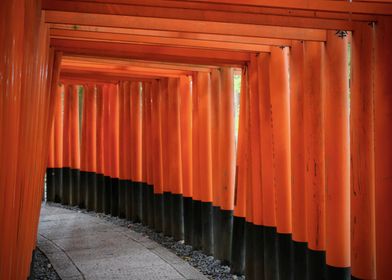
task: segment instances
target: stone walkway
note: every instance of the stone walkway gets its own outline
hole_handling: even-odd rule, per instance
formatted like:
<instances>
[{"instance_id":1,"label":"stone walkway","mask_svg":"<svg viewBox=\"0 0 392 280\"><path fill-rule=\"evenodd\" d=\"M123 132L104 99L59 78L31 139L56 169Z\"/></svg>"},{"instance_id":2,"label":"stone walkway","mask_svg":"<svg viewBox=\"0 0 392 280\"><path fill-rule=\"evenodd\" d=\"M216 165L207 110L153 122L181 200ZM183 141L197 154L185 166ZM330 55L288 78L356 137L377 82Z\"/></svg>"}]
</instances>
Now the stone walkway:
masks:
<instances>
[{"instance_id":1,"label":"stone walkway","mask_svg":"<svg viewBox=\"0 0 392 280\"><path fill-rule=\"evenodd\" d=\"M100 218L70 210L43 204L42 207L39 227L38 244L39 249L45 253L60 277L64 280L95 279L141 279L145 280L154 279L204 279L208 279L185 261L157 243L140 234L123 227L117 226Z\"/></svg>"}]
</instances>

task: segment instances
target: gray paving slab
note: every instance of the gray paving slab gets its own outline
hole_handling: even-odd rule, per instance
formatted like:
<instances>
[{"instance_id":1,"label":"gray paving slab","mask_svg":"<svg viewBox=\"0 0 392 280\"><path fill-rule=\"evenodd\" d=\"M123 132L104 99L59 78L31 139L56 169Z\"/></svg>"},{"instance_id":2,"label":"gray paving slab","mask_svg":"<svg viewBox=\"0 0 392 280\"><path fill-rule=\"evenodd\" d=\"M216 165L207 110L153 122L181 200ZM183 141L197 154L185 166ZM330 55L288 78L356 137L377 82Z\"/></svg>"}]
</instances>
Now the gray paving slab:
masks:
<instances>
[{"instance_id":1,"label":"gray paving slab","mask_svg":"<svg viewBox=\"0 0 392 280\"><path fill-rule=\"evenodd\" d=\"M127 279L144 280L167 279L174 280L187 279L202 280L207 279L204 275L172 252L141 234L126 228L118 226L97 217L74 211L50 205L43 204L41 213L37 245L47 256L60 277L64 280L94 279Z\"/></svg>"}]
</instances>

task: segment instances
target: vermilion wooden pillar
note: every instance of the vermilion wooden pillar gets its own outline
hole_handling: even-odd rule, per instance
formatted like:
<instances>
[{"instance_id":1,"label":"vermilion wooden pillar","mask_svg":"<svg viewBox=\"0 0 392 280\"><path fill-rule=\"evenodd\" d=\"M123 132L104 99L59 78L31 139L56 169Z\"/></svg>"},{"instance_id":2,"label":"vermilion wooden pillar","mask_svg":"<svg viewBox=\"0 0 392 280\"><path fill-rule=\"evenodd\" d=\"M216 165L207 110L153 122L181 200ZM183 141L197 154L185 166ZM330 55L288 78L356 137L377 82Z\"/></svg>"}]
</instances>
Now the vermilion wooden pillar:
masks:
<instances>
[{"instance_id":1,"label":"vermilion wooden pillar","mask_svg":"<svg viewBox=\"0 0 392 280\"><path fill-rule=\"evenodd\" d=\"M305 165L304 126L304 82L306 82L304 79L304 43L301 41L292 41L290 67L290 102L291 160L291 174L292 196L292 229L293 251L293 261L294 259L293 275L295 279L306 279L306 252L307 248L306 219L306 200L305 177Z\"/></svg>"},{"instance_id":2,"label":"vermilion wooden pillar","mask_svg":"<svg viewBox=\"0 0 392 280\"><path fill-rule=\"evenodd\" d=\"M219 139L221 178L220 182L221 186L220 197L221 195L220 210L221 211L220 224L221 232L226 233L217 241L220 243L221 253L218 258L227 263L230 263L232 246L233 216L234 205L236 157L235 142L235 121L234 92L234 72L233 68L226 67L222 68L221 81L221 91L219 111L220 127Z\"/></svg>"},{"instance_id":3,"label":"vermilion wooden pillar","mask_svg":"<svg viewBox=\"0 0 392 280\"><path fill-rule=\"evenodd\" d=\"M237 149L235 187L234 207L233 228L232 248L231 267L231 272L234 274L243 274L245 269L245 244L244 235L245 231L246 201L246 187L249 182L248 171L248 159L249 149L247 149L248 136L249 126L247 114L247 105L246 92L248 89L248 72L247 68L242 68L241 87L240 105L239 122L238 140Z\"/></svg>"},{"instance_id":4,"label":"vermilion wooden pillar","mask_svg":"<svg viewBox=\"0 0 392 280\"><path fill-rule=\"evenodd\" d=\"M211 135L212 157L212 178L213 198L212 202L213 206L213 220L214 228L213 226L214 249L214 257L220 260L220 254L219 241L221 237L220 230L220 215L221 193L221 183L222 175L219 140L220 142L220 128L221 122L219 117L219 113L221 93L221 69L212 69L211 74Z\"/></svg>"},{"instance_id":5,"label":"vermilion wooden pillar","mask_svg":"<svg viewBox=\"0 0 392 280\"><path fill-rule=\"evenodd\" d=\"M62 177L63 157L63 139L62 135L63 127L63 118L62 114L63 106L63 86L58 86L56 96L54 116L54 125L55 149L56 153L55 160L55 194L54 201L58 203L61 202L62 188Z\"/></svg>"},{"instance_id":6,"label":"vermilion wooden pillar","mask_svg":"<svg viewBox=\"0 0 392 280\"><path fill-rule=\"evenodd\" d=\"M97 150L97 142L96 137L97 137L96 106L96 85L88 85L85 93L87 105L86 106L87 122L84 124L87 125L86 132L87 136L85 149L87 150L87 183L88 181L86 192L86 209L91 211L96 209L96 176L97 158L96 154Z\"/></svg>"},{"instance_id":7,"label":"vermilion wooden pillar","mask_svg":"<svg viewBox=\"0 0 392 280\"><path fill-rule=\"evenodd\" d=\"M160 232L163 230L163 170L162 166L163 164L162 149L161 126L161 102L160 85L161 81L157 80L158 81L153 82L152 89L152 102L153 120L152 124L153 130L153 146L152 148L155 156L153 161L154 171L154 229Z\"/></svg>"},{"instance_id":8,"label":"vermilion wooden pillar","mask_svg":"<svg viewBox=\"0 0 392 280\"><path fill-rule=\"evenodd\" d=\"M110 172L111 180L111 212L110 210L112 216L118 216L119 208L119 184L120 168L119 170L120 162L119 155L120 151L119 148L120 126L119 117L120 119L119 110L120 102L119 85L110 85L109 88L110 117L110 139L111 149L110 153L111 159L111 174Z\"/></svg>"},{"instance_id":9,"label":"vermilion wooden pillar","mask_svg":"<svg viewBox=\"0 0 392 280\"><path fill-rule=\"evenodd\" d=\"M104 212L104 203L105 173L105 158L104 156L105 144L104 140L105 136L104 109L105 104L104 103L104 91L105 85L97 86L96 99L96 118L97 132L96 157L97 163L96 170L97 186L96 190L97 194L96 207L96 212L100 213Z\"/></svg>"},{"instance_id":10,"label":"vermilion wooden pillar","mask_svg":"<svg viewBox=\"0 0 392 280\"><path fill-rule=\"evenodd\" d=\"M348 36L341 38L341 36L336 35L336 31L328 31L327 35L326 50L326 81L325 104L325 148L326 216L326 254L328 269L328 277L331 279L350 279L350 273L350 164L349 110L348 60Z\"/></svg>"},{"instance_id":11,"label":"vermilion wooden pillar","mask_svg":"<svg viewBox=\"0 0 392 280\"><path fill-rule=\"evenodd\" d=\"M142 223L147 226L148 214L148 185L147 181L148 173L148 145L147 141L148 137L148 129L149 131L147 116L147 101L149 88L149 84L145 82L141 82L143 91L142 98L142 156L142 203L142 218L143 216Z\"/></svg>"},{"instance_id":12,"label":"vermilion wooden pillar","mask_svg":"<svg viewBox=\"0 0 392 280\"><path fill-rule=\"evenodd\" d=\"M139 82L131 82L131 117L132 147L132 165L131 165L133 173L132 174L132 178L133 184L132 188L133 194L133 221L142 221L142 203L141 205L142 197L142 190L141 186L142 178L142 110L142 91Z\"/></svg>"},{"instance_id":13,"label":"vermilion wooden pillar","mask_svg":"<svg viewBox=\"0 0 392 280\"><path fill-rule=\"evenodd\" d=\"M63 189L61 197L61 203L66 205L70 204L72 184L71 175L71 128L70 115L71 105L72 85L64 84L63 105L63 134L62 132L63 138L63 164L62 168L63 182Z\"/></svg>"},{"instance_id":14,"label":"vermilion wooden pillar","mask_svg":"<svg viewBox=\"0 0 392 280\"><path fill-rule=\"evenodd\" d=\"M262 206L261 171L260 134L259 94L257 55L252 55L250 63L248 67L249 73L249 85L248 92L244 93L248 95L249 117L250 130L249 131L249 140L248 144L251 152L249 155L250 159L250 167L251 181L248 187L247 198L247 211L245 233L246 246L245 275L250 279L264 277L264 248L263 228L262 230L263 218ZM259 234L255 234L257 230Z\"/></svg>"},{"instance_id":15,"label":"vermilion wooden pillar","mask_svg":"<svg viewBox=\"0 0 392 280\"><path fill-rule=\"evenodd\" d=\"M192 177L193 191L192 196L193 200L192 211L192 226L193 230L192 241L192 246L196 249L200 249L201 247L202 226L201 205L201 201L202 197L201 193L200 170L200 159L199 136L200 132L199 101L198 103L199 95L199 76L196 71L193 76L192 89L192 155L193 163L192 167L193 179Z\"/></svg>"},{"instance_id":16,"label":"vermilion wooden pillar","mask_svg":"<svg viewBox=\"0 0 392 280\"><path fill-rule=\"evenodd\" d=\"M275 194L273 170L273 148L271 107L270 86L270 65L271 55L267 53L260 53L258 57L258 65L259 101L260 125L260 131L259 129L261 143L260 147L261 155L261 172L262 198L264 233L264 259L265 279L274 279L277 274L277 250L276 227L276 217Z\"/></svg>"},{"instance_id":17,"label":"vermilion wooden pillar","mask_svg":"<svg viewBox=\"0 0 392 280\"><path fill-rule=\"evenodd\" d=\"M351 271L351 275L359 279L376 279L376 264L375 215L375 200L374 194L375 188L374 133L374 59L375 25L362 24L358 24L353 32L352 41L352 66L351 75L352 82L350 104L351 102L351 135L350 139L351 149Z\"/></svg>"},{"instance_id":18,"label":"vermilion wooden pillar","mask_svg":"<svg viewBox=\"0 0 392 280\"><path fill-rule=\"evenodd\" d=\"M392 163L391 128L392 112L392 97L391 90L392 86L390 74L392 69L392 51L392 21L391 17L383 17L378 20L376 27L375 56L375 71L374 75L375 79L374 87L375 91L374 100L375 124L374 122L375 134L375 203L376 207L375 211L376 217L376 267L377 279L382 280L386 280L392 277L391 261L392 243L392 209L391 211L392 183L391 169Z\"/></svg>"},{"instance_id":19,"label":"vermilion wooden pillar","mask_svg":"<svg viewBox=\"0 0 392 280\"><path fill-rule=\"evenodd\" d=\"M178 78L170 78L168 81L169 92L168 93L169 101L168 108L171 115L169 126L170 136L170 151L171 149L169 166L170 174L170 182L172 198L172 236L177 240L183 240L184 236L184 222L183 199L182 161L181 144L181 119L180 108L181 104L180 93L180 82Z\"/></svg>"},{"instance_id":20,"label":"vermilion wooden pillar","mask_svg":"<svg viewBox=\"0 0 392 280\"><path fill-rule=\"evenodd\" d=\"M199 72L197 81L199 114L199 159L200 183L202 207L202 247L205 252L209 254L213 254L213 235L212 212L212 168L211 123L211 78L210 73Z\"/></svg>"},{"instance_id":21,"label":"vermilion wooden pillar","mask_svg":"<svg viewBox=\"0 0 392 280\"><path fill-rule=\"evenodd\" d=\"M180 95L181 105L180 109L181 119L181 143L182 165L182 180L183 190L184 212L184 240L187 244L191 244L192 232L192 205L193 179L192 168L193 164L192 149L192 100L191 81L191 77L185 76L180 76Z\"/></svg>"},{"instance_id":22,"label":"vermilion wooden pillar","mask_svg":"<svg viewBox=\"0 0 392 280\"><path fill-rule=\"evenodd\" d=\"M305 42L304 49L304 125L305 167L306 210L306 230L308 245L308 267L307 271L309 279L317 279L325 276L325 173L324 146L324 74L323 70L324 64L324 44L316 42Z\"/></svg>"},{"instance_id":23,"label":"vermilion wooden pillar","mask_svg":"<svg viewBox=\"0 0 392 280\"><path fill-rule=\"evenodd\" d=\"M111 137L110 128L112 124L111 118L110 105L110 96L111 92L110 89L111 85L104 85L102 95L103 93L103 122L104 136L103 140L104 144L103 156L104 160L104 173L103 204L103 212L106 214L110 214L111 208L111 177L110 179L111 173L111 160L112 162L111 153L112 148L111 143Z\"/></svg>"}]
</instances>

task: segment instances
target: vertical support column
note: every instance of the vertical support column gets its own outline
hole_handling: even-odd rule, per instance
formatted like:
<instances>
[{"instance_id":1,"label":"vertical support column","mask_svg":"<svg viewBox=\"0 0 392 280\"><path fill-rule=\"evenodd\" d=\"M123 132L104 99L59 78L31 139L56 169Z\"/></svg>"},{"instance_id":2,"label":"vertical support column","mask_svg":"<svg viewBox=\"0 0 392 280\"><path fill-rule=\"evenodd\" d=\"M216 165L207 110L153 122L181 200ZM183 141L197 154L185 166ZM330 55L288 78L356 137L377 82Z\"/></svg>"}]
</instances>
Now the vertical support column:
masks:
<instances>
[{"instance_id":1,"label":"vertical support column","mask_svg":"<svg viewBox=\"0 0 392 280\"><path fill-rule=\"evenodd\" d=\"M96 172L96 191L97 195L96 206L96 212L100 213L104 213L104 197L105 179L104 175L105 165L105 160L104 153L105 145L104 140L105 134L104 111L104 97L103 92L105 87L101 85L97 86L96 99L97 108L96 115L97 115L96 120L96 126L97 132L96 140L97 144L96 157L97 161Z\"/></svg>"},{"instance_id":2,"label":"vertical support column","mask_svg":"<svg viewBox=\"0 0 392 280\"><path fill-rule=\"evenodd\" d=\"M153 83L149 82L146 85L146 111L147 133L146 146L147 158L146 156L147 162L146 166L147 170L147 211L148 209L147 218L147 225L153 228L154 226L154 171L153 162L156 154L152 153L153 147L153 129L152 120L153 116L152 107L152 99Z\"/></svg>"},{"instance_id":3,"label":"vertical support column","mask_svg":"<svg viewBox=\"0 0 392 280\"><path fill-rule=\"evenodd\" d=\"M213 230L214 252L214 257L217 259L221 259L221 254L220 241L222 237L221 230L221 210L220 212L222 186L221 182L222 176L220 149L219 143L220 139L220 130L221 122L219 117L219 113L221 93L221 69L213 69L211 72L211 132L212 158L212 178L213 198L212 202L213 206Z\"/></svg>"},{"instance_id":4,"label":"vertical support column","mask_svg":"<svg viewBox=\"0 0 392 280\"><path fill-rule=\"evenodd\" d=\"M111 192L112 194L111 187L111 160L112 162L111 152L112 148L111 143L111 131L110 131L112 123L111 121L110 102L110 95L111 93L110 88L113 86L108 84L103 86L103 107L104 137L104 149L103 153L104 163L104 177L103 200L103 212L106 214L110 214L111 210Z\"/></svg>"},{"instance_id":5,"label":"vertical support column","mask_svg":"<svg viewBox=\"0 0 392 280\"><path fill-rule=\"evenodd\" d=\"M119 133L120 128L119 123L119 108L120 104L119 87L118 85L110 85L109 89L110 115L110 123L111 121L110 129L111 157L111 212L110 210L112 216L118 216L119 206Z\"/></svg>"},{"instance_id":6,"label":"vertical support column","mask_svg":"<svg viewBox=\"0 0 392 280\"><path fill-rule=\"evenodd\" d=\"M131 99L130 82L125 82L123 86L124 96L124 111L123 128L122 133L124 134L123 138L124 144L121 153L124 153L126 155L122 163L121 167L123 171L125 184L124 183L125 193L125 215L127 220L131 220L132 216L132 192L131 169L131 129L132 131L131 122Z\"/></svg>"},{"instance_id":7,"label":"vertical support column","mask_svg":"<svg viewBox=\"0 0 392 280\"><path fill-rule=\"evenodd\" d=\"M292 230L291 199L291 161L290 138L290 99L289 76L289 47L277 48L275 47L271 49L270 88L273 122L273 130L274 168L274 174L276 190L276 215L278 238L279 270L279 276L283 278L289 278L292 273L293 266L292 265L291 234Z\"/></svg>"},{"instance_id":8,"label":"vertical support column","mask_svg":"<svg viewBox=\"0 0 392 280\"><path fill-rule=\"evenodd\" d=\"M191 78L186 76L180 76L180 98L181 104L180 108L181 130L181 143L182 165L182 174L183 196L184 224L184 242L191 245L192 235L192 198L193 186L192 177L193 179L192 170L193 161L192 152L192 103Z\"/></svg>"},{"instance_id":9,"label":"vertical support column","mask_svg":"<svg viewBox=\"0 0 392 280\"><path fill-rule=\"evenodd\" d=\"M96 156L97 146L96 138L97 134L96 121L96 85L87 85L86 97L87 103L86 107L87 111L86 114L88 115L87 120L88 120L86 129L87 135L87 143L86 147L87 153L87 178L86 201L86 208L88 211L92 211L96 209L96 168L97 160Z\"/></svg>"},{"instance_id":10,"label":"vertical support column","mask_svg":"<svg viewBox=\"0 0 392 280\"><path fill-rule=\"evenodd\" d=\"M173 121L171 120L172 113L169 109L169 84L168 78L162 80L161 87L161 114L161 125L162 145L163 167L163 200L164 204L163 221L163 231L165 235L170 236L172 235L172 224L171 226L172 218L172 201L170 180L171 178L169 164L172 159L171 152L172 146L170 145L171 133L169 124Z\"/></svg>"},{"instance_id":11,"label":"vertical support column","mask_svg":"<svg viewBox=\"0 0 392 280\"><path fill-rule=\"evenodd\" d=\"M305 42L304 49L304 88L304 135L305 157L305 170L306 210L308 250L308 278L312 279L325 278L325 193L325 175L324 144L324 89L323 80L324 74L323 70L324 66L324 47L322 43L314 42Z\"/></svg>"},{"instance_id":12,"label":"vertical support column","mask_svg":"<svg viewBox=\"0 0 392 280\"><path fill-rule=\"evenodd\" d=\"M358 24L353 33L352 44L352 82L350 104L351 102L351 118L350 116L351 134L350 140L351 148L351 275L358 279L376 279L375 220L375 208L374 193L375 189L374 160L374 62L374 25Z\"/></svg>"},{"instance_id":13,"label":"vertical support column","mask_svg":"<svg viewBox=\"0 0 392 280\"><path fill-rule=\"evenodd\" d=\"M391 199L392 195L392 178L391 174L392 158L391 133L392 108L391 79L390 74L392 71L392 55L391 51L392 47L392 21L391 17L381 17L376 25L375 60L375 89L374 102L375 122L374 126L375 130L375 180L376 184L375 195L376 233L376 255L377 279L382 280L390 279L392 276L391 264L392 240L392 209Z\"/></svg>"},{"instance_id":14,"label":"vertical support column","mask_svg":"<svg viewBox=\"0 0 392 280\"><path fill-rule=\"evenodd\" d=\"M242 68L241 86L240 105L239 124L236 169L234 206L233 229L232 245L231 264L231 273L236 274L243 274L245 269L245 235L246 197L246 186L248 185L249 179L247 175L248 163L248 151L247 147L248 137L248 132L249 128L247 115L248 113L246 93L248 89L248 68Z\"/></svg>"},{"instance_id":15,"label":"vertical support column","mask_svg":"<svg viewBox=\"0 0 392 280\"><path fill-rule=\"evenodd\" d=\"M212 161L211 138L211 86L210 73L199 72L197 81L198 83L199 121L199 159L200 183L202 206L201 210L202 218L202 247L205 253L209 254L213 254L213 235L212 212Z\"/></svg>"},{"instance_id":16,"label":"vertical support column","mask_svg":"<svg viewBox=\"0 0 392 280\"><path fill-rule=\"evenodd\" d=\"M247 212L247 219L245 235L246 243L246 269L245 276L254 279L264 279L264 242L263 238L264 232L262 227L263 223L262 198L261 174L260 133L259 131L260 127L259 100L258 67L257 64L257 55L252 55L249 67L249 88L248 95L249 101L250 127L250 136L248 145L249 145L251 151L250 156L250 166L251 180L247 199L250 216Z\"/></svg>"},{"instance_id":17,"label":"vertical support column","mask_svg":"<svg viewBox=\"0 0 392 280\"><path fill-rule=\"evenodd\" d=\"M183 240L184 236L184 218L183 203L182 170L181 137L180 100L180 82L178 78L169 78L168 82L169 90L169 100L168 108L171 115L172 116L169 124L170 128L170 145L171 151L169 164L171 193L172 197L172 219L171 223L172 229L172 234L175 240Z\"/></svg>"},{"instance_id":18,"label":"vertical support column","mask_svg":"<svg viewBox=\"0 0 392 280\"><path fill-rule=\"evenodd\" d=\"M88 138L87 129L89 121L87 112L88 108L88 102L87 93L88 89L85 84L82 88L83 92L82 105L82 124L81 155L81 168L80 177L79 200L79 208L86 208L86 195L88 184L88 179L87 168L88 170L87 161L88 161L87 154L87 140Z\"/></svg>"},{"instance_id":19,"label":"vertical support column","mask_svg":"<svg viewBox=\"0 0 392 280\"><path fill-rule=\"evenodd\" d=\"M326 52L326 75L327 81L325 99L325 168L326 172L325 176L326 188L326 247L327 269L329 279L350 279L350 273L350 164L349 110L348 66L348 37L337 36L335 31L328 31L327 35Z\"/></svg>"},{"instance_id":20,"label":"vertical support column","mask_svg":"<svg viewBox=\"0 0 392 280\"><path fill-rule=\"evenodd\" d=\"M193 227L192 244L193 248L197 249L201 249L202 227L201 197L200 166L200 160L199 135L200 131L199 104L198 100L199 98L199 76L196 71L193 76L192 91L192 155L193 161L192 170L193 176L192 181L193 187L193 191L192 198L193 196L192 215L192 229Z\"/></svg>"},{"instance_id":21,"label":"vertical support column","mask_svg":"<svg viewBox=\"0 0 392 280\"><path fill-rule=\"evenodd\" d=\"M258 58L258 65L259 99L260 126L261 156L261 175L263 215L264 231L264 261L265 279L276 279L278 271L278 262L276 228L276 217L275 194L273 171L273 154L272 121L271 109L270 88L270 66L271 54L261 53Z\"/></svg>"},{"instance_id":22,"label":"vertical support column","mask_svg":"<svg viewBox=\"0 0 392 280\"><path fill-rule=\"evenodd\" d=\"M131 82L131 112L132 136L133 158L132 166L133 172L132 177L133 185L132 190L133 188L132 200L133 198L133 221L139 222L142 221L142 189L141 185L142 177L142 110L142 93L141 88L139 82Z\"/></svg>"},{"instance_id":23,"label":"vertical support column","mask_svg":"<svg viewBox=\"0 0 392 280\"><path fill-rule=\"evenodd\" d=\"M306 279L307 262L306 261L307 244L306 225L306 199L305 178L305 166L304 127L304 43L301 41L292 41L291 51L290 72L290 89L291 93L290 98L291 144L291 173L292 195L292 229L293 251L293 273L294 279Z\"/></svg>"},{"instance_id":24,"label":"vertical support column","mask_svg":"<svg viewBox=\"0 0 392 280\"><path fill-rule=\"evenodd\" d=\"M54 122L52 122L50 130L49 148L48 161L48 165L46 175L46 201L51 202L55 201L54 200L54 192L55 182L54 178L55 160L55 153L54 132Z\"/></svg>"},{"instance_id":25,"label":"vertical support column","mask_svg":"<svg viewBox=\"0 0 392 280\"><path fill-rule=\"evenodd\" d=\"M72 186L71 173L71 128L70 115L71 105L72 85L64 84L63 107L63 165L62 170L63 180L62 178L63 184L63 190L61 198L61 203L65 205L69 205L70 203L71 190Z\"/></svg>"},{"instance_id":26,"label":"vertical support column","mask_svg":"<svg viewBox=\"0 0 392 280\"><path fill-rule=\"evenodd\" d=\"M153 149L155 156L153 164L154 168L154 226L156 231L161 232L163 231L163 170L162 166L163 164L162 149L161 126L161 98L160 85L161 81L157 80L158 81L153 82L152 97L153 124Z\"/></svg>"},{"instance_id":27,"label":"vertical support column","mask_svg":"<svg viewBox=\"0 0 392 280\"><path fill-rule=\"evenodd\" d=\"M79 87L73 84L71 91L70 99L71 107L70 112L71 142L71 180L72 190L71 201L71 205L76 206L79 204L79 197L80 175L80 131L79 108Z\"/></svg>"},{"instance_id":28,"label":"vertical support column","mask_svg":"<svg viewBox=\"0 0 392 280\"><path fill-rule=\"evenodd\" d=\"M126 183L125 177L126 169L125 171L126 166L125 162L129 155L129 154L125 152L126 146L130 143L126 143L125 137L126 137L125 131L127 125L131 125L128 123L126 123L125 106L125 99L126 89L128 82L120 82L118 86L119 90L119 146L120 150L119 157L120 164L119 177L119 187L118 191L119 195L118 197L119 205L119 218L125 218L126 216Z\"/></svg>"},{"instance_id":29,"label":"vertical support column","mask_svg":"<svg viewBox=\"0 0 392 280\"><path fill-rule=\"evenodd\" d=\"M62 174L63 160L63 138L62 134L63 128L63 118L62 114L63 106L63 86L58 86L57 88L55 104L54 119L54 132L55 150L56 154L55 159L55 164L56 166L54 178L55 182L55 191L54 202L60 203L62 194L63 184L62 185L63 178Z\"/></svg>"},{"instance_id":30,"label":"vertical support column","mask_svg":"<svg viewBox=\"0 0 392 280\"><path fill-rule=\"evenodd\" d=\"M148 207L148 186L147 182L148 166L148 151L147 136L148 132L147 113L147 95L149 90L149 86L147 82L142 82L142 88L143 92L142 97L142 151L142 178L141 182L142 200L142 221L143 225L147 225Z\"/></svg>"},{"instance_id":31,"label":"vertical support column","mask_svg":"<svg viewBox=\"0 0 392 280\"><path fill-rule=\"evenodd\" d=\"M220 205L220 229L224 234L218 240L221 250L219 257L224 263L230 263L231 259L233 228L233 222L235 175L235 163L236 159L235 140L235 121L234 92L234 72L233 68L226 67L222 68L221 83L221 91L219 111L220 127L219 140L221 176L221 190L220 194L221 198Z\"/></svg>"}]
</instances>

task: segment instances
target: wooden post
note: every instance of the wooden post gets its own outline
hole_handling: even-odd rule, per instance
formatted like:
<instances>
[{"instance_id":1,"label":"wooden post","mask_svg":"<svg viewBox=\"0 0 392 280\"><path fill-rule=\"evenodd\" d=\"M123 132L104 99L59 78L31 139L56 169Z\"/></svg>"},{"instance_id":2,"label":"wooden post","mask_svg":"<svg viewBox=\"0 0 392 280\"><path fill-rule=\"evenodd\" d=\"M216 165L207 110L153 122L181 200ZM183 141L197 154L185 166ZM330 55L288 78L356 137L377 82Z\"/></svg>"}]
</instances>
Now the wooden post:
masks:
<instances>
[{"instance_id":1,"label":"wooden post","mask_svg":"<svg viewBox=\"0 0 392 280\"><path fill-rule=\"evenodd\" d=\"M326 216L326 256L328 272L329 279L350 279L350 273L350 163L349 110L348 60L348 36L338 36L335 31L327 31L326 54L326 73L325 110L325 148Z\"/></svg>"},{"instance_id":2,"label":"wooden post","mask_svg":"<svg viewBox=\"0 0 392 280\"><path fill-rule=\"evenodd\" d=\"M374 150L374 44L374 34L375 29L374 25L362 24L358 24L353 32L352 41L352 72L351 103L351 135L350 139L351 147L351 271L352 276L361 279L376 279L375 222L375 202L374 193L375 189Z\"/></svg>"}]
</instances>

